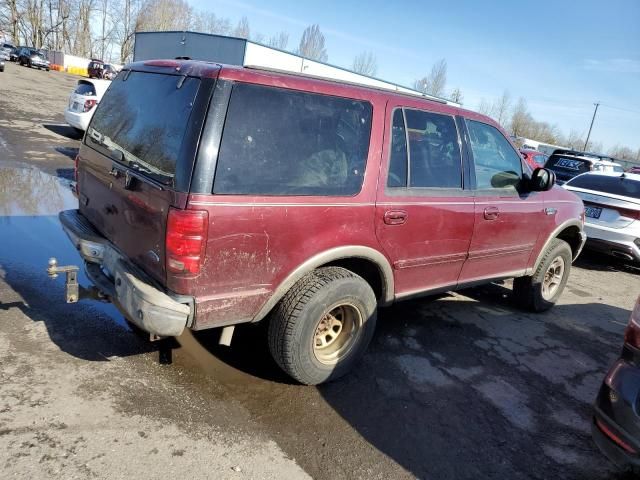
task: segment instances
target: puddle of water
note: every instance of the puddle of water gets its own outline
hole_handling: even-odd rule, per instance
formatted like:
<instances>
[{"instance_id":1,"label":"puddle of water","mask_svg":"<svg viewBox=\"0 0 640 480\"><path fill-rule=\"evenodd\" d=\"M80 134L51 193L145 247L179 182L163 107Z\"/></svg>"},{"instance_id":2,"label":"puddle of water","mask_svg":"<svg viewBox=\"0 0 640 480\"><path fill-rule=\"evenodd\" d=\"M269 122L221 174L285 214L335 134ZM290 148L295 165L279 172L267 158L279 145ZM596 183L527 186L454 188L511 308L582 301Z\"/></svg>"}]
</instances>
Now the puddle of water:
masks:
<instances>
[{"instance_id":1,"label":"puddle of water","mask_svg":"<svg viewBox=\"0 0 640 480\"><path fill-rule=\"evenodd\" d=\"M39 275L47 281L45 271L49 257L56 257L60 265L72 264L82 266L82 260L62 229L58 219L58 214L61 210L78 208L78 203L71 190L69 180L50 175L35 168L16 165L0 167L0 267L4 272L5 279L26 274ZM121 326L127 325L113 305L91 301L93 307L106 314ZM77 281L87 288L90 283L81 267ZM64 275L60 275L55 282L64 282ZM51 300L64 302L63 296Z\"/></svg>"}]
</instances>

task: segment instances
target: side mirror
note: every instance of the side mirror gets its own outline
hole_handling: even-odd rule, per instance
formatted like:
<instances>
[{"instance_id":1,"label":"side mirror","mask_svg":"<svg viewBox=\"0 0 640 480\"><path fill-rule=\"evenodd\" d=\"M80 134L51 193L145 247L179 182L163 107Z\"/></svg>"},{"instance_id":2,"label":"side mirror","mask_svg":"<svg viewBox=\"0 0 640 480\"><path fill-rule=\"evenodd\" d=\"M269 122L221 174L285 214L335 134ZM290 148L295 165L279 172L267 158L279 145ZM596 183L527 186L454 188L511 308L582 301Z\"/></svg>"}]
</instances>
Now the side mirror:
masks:
<instances>
[{"instance_id":1,"label":"side mirror","mask_svg":"<svg viewBox=\"0 0 640 480\"><path fill-rule=\"evenodd\" d=\"M548 191L555 185L556 181L556 176L554 172L550 170L545 168L539 167L534 170L531 177L530 182L529 180L530 191Z\"/></svg>"}]
</instances>

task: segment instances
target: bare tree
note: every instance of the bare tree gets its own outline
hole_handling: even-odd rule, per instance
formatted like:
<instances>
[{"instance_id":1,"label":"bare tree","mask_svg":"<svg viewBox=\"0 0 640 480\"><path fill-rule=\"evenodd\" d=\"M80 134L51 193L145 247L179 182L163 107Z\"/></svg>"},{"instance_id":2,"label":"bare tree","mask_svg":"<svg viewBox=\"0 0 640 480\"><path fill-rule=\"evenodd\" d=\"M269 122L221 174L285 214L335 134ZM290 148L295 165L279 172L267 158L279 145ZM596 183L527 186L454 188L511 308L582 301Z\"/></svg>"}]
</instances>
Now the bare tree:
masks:
<instances>
[{"instance_id":1,"label":"bare tree","mask_svg":"<svg viewBox=\"0 0 640 480\"><path fill-rule=\"evenodd\" d=\"M136 22L136 31L159 31L182 30L188 30L192 20L192 9L186 0L146 0L139 11Z\"/></svg>"},{"instance_id":2,"label":"bare tree","mask_svg":"<svg viewBox=\"0 0 640 480\"><path fill-rule=\"evenodd\" d=\"M510 129L512 134L517 137L525 137L527 130L533 119L529 113L528 110L525 99L521 96L513 111L511 116Z\"/></svg>"},{"instance_id":3,"label":"bare tree","mask_svg":"<svg viewBox=\"0 0 640 480\"><path fill-rule=\"evenodd\" d=\"M478 112L484 115L490 116L492 107L489 101L484 98L482 98L477 109Z\"/></svg>"},{"instance_id":4,"label":"bare tree","mask_svg":"<svg viewBox=\"0 0 640 480\"><path fill-rule=\"evenodd\" d=\"M443 97L445 91L447 75L447 63L445 59L441 59L432 66L430 73L426 76L414 81L414 89L433 96Z\"/></svg>"},{"instance_id":5,"label":"bare tree","mask_svg":"<svg viewBox=\"0 0 640 480\"><path fill-rule=\"evenodd\" d=\"M194 15L193 22L191 27L194 31L220 35L228 35L232 30L230 21L226 18L218 17L215 13L207 11L200 11Z\"/></svg>"},{"instance_id":6,"label":"bare tree","mask_svg":"<svg viewBox=\"0 0 640 480\"><path fill-rule=\"evenodd\" d=\"M505 90L502 95L494 104L493 109L492 116L500 125L504 125L508 118L509 112L511 105L511 97L509 91Z\"/></svg>"},{"instance_id":7,"label":"bare tree","mask_svg":"<svg viewBox=\"0 0 640 480\"><path fill-rule=\"evenodd\" d=\"M321 31L318 24L313 24L305 29L301 38L297 53L302 56L309 59L325 62L328 60L328 55L325 46L325 38Z\"/></svg>"},{"instance_id":8,"label":"bare tree","mask_svg":"<svg viewBox=\"0 0 640 480\"><path fill-rule=\"evenodd\" d=\"M352 68L355 72L366 75L371 76L375 76L377 72L377 61L376 57L373 52L364 52L357 54L353 61Z\"/></svg>"},{"instance_id":9,"label":"bare tree","mask_svg":"<svg viewBox=\"0 0 640 480\"><path fill-rule=\"evenodd\" d=\"M248 39L250 35L250 28L248 20L246 16L243 16L238 23L236 27L233 32L233 35L237 37L242 38Z\"/></svg>"},{"instance_id":10,"label":"bare tree","mask_svg":"<svg viewBox=\"0 0 640 480\"><path fill-rule=\"evenodd\" d=\"M452 92L449 98L451 101L459 104L462 105L463 101L463 96L462 91L457 86Z\"/></svg>"},{"instance_id":11,"label":"bare tree","mask_svg":"<svg viewBox=\"0 0 640 480\"><path fill-rule=\"evenodd\" d=\"M270 37L267 42L267 45L271 47L276 48L283 50L287 48L289 38L289 34L285 32L281 32L276 35Z\"/></svg>"}]
</instances>

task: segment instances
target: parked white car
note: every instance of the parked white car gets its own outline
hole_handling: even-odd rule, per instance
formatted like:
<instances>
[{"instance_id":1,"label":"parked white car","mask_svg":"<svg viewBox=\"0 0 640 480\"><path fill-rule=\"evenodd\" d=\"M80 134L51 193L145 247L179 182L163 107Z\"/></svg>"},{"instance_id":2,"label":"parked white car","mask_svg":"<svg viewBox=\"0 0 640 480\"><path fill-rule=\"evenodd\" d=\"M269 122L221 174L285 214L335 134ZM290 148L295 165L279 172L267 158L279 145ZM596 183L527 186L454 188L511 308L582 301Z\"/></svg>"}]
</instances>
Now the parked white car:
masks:
<instances>
[{"instance_id":1,"label":"parked white car","mask_svg":"<svg viewBox=\"0 0 640 480\"><path fill-rule=\"evenodd\" d=\"M64 113L65 121L70 125L76 129L84 132L87 128L96 108L110 84L111 80L93 79L79 79L75 89L69 99L68 105Z\"/></svg>"},{"instance_id":2,"label":"parked white car","mask_svg":"<svg viewBox=\"0 0 640 480\"><path fill-rule=\"evenodd\" d=\"M585 206L585 225L584 230L588 237L586 247L629 261L640 262L640 175L629 173L597 172L589 172L577 176L567 182L563 187L578 195L582 199Z\"/></svg>"}]
</instances>

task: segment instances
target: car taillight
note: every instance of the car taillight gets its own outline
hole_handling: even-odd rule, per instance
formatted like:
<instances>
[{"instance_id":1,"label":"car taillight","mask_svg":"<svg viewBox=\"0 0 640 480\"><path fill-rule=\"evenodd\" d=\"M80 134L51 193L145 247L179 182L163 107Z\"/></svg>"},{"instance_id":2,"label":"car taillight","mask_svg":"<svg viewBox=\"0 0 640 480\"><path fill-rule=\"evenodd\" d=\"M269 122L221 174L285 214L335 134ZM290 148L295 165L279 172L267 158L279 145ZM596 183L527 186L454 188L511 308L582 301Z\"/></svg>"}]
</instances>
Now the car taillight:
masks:
<instances>
[{"instance_id":1,"label":"car taillight","mask_svg":"<svg viewBox=\"0 0 640 480\"><path fill-rule=\"evenodd\" d=\"M628 325L625 330L624 341L625 343L634 347L640 350L640 297L636 302L629 321Z\"/></svg>"},{"instance_id":2,"label":"car taillight","mask_svg":"<svg viewBox=\"0 0 640 480\"><path fill-rule=\"evenodd\" d=\"M86 112L90 111L96 104L96 100L95 100L89 99L91 100L86 100L84 103L84 110L82 111Z\"/></svg>"},{"instance_id":3,"label":"car taillight","mask_svg":"<svg viewBox=\"0 0 640 480\"><path fill-rule=\"evenodd\" d=\"M167 270L172 273L193 275L199 273L204 254L207 239L208 215L207 211L193 210L181 210L170 208L168 216L166 238L166 262Z\"/></svg>"},{"instance_id":4,"label":"car taillight","mask_svg":"<svg viewBox=\"0 0 640 480\"><path fill-rule=\"evenodd\" d=\"M639 220L640 218L640 210L632 210L628 209L616 208L620 215L624 217L630 218L635 220Z\"/></svg>"}]
</instances>

